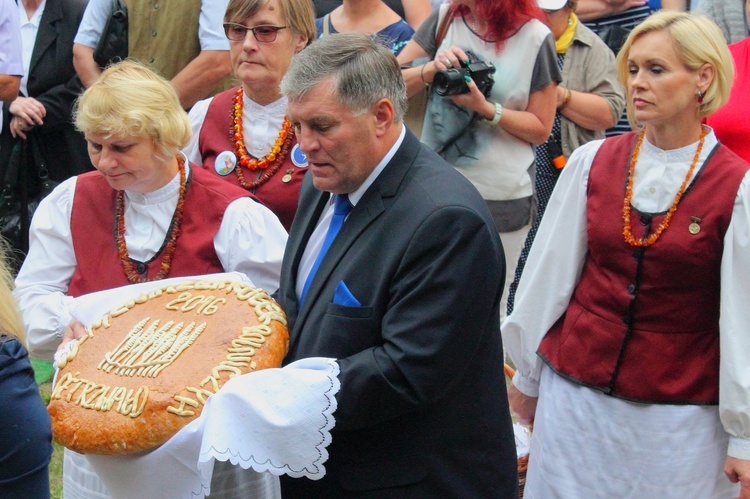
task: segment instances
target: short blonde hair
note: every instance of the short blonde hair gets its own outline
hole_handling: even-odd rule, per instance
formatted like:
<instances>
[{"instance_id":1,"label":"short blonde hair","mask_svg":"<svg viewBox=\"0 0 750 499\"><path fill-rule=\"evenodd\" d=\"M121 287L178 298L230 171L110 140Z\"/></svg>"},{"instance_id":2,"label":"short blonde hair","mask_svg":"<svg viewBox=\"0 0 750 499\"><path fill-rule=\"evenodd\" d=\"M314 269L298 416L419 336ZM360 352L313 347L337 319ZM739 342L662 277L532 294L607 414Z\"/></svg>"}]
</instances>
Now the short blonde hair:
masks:
<instances>
[{"instance_id":1,"label":"short blonde hair","mask_svg":"<svg viewBox=\"0 0 750 499\"><path fill-rule=\"evenodd\" d=\"M191 136L191 126L186 112L182 109L176 92L168 81L143 65L130 60L126 60L108 67L94 84L83 93L76 103L74 111L75 123L78 129L85 133L93 133L106 137L127 137L150 138L153 142L159 156L164 159L174 155L189 143Z\"/></svg>"},{"instance_id":2,"label":"short blonde hair","mask_svg":"<svg viewBox=\"0 0 750 499\"><path fill-rule=\"evenodd\" d=\"M307 46L317 38L317 33L315 21L316 17L314 7L311 0L278 0L281 15L285 22L294 32L307 38ZM241 23L258 12L263 7L271 0L229 0L224 19L224 23Z\"/></svg>"},{"instance_id":3,"label":"short blonde hair","mask_svg":"<svg viewBox=\"0 0 750 499\"><path fill-rule=\"evenodd\" d=\"M706 63L714 68L714 77L707 88L697 114L701 118L711 115L727 102L730 94L734 76L733 62L724 37L717 25L707 17L692 13L662 10L650 16L632 30L619 53L616 60L618 75L629 95L628 79L629 75L628 61L630 48L637 39L650 32L667 31L671 37L677 52L684 66L691 70L696 71ZM636 126L630 97L628 98L627 115L632 126Z\"/></svg>"},{"instance_id":4,"label":"short blonde hair","mask_svg":"<svg viewBox=\"0 0 750 499\"><path fill-rule=\"evenodd\" d=\"M10 267L9 260L12 256L10 246L4 238L0 237L0 334L4 334L16 338L20 341L25 344L25 332L20 312L15 297L11 294L14 287L14 280Z\"/></svg>"}]
</instances>

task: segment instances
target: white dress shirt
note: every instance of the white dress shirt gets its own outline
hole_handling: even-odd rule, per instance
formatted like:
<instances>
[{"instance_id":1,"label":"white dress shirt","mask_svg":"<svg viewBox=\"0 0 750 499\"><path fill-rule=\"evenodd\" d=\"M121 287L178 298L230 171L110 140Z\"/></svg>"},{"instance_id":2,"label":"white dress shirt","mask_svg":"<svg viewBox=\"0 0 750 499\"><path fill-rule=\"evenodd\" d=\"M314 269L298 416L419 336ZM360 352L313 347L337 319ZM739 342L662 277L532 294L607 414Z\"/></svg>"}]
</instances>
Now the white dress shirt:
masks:
<instances>
[{"instance_id":1,"label":"white dress shirt","mask_svg":"<svg viewBox=\"0 0 750 499\"><path fill-rule=\"evenodd\" d=\"M21 34L21 40L24 75L21 80L20 91L24 96L28 96L27 84L31 58L44 9L46 5L46 0L42 1L30 19L28 16L22 0L18 0L19 23Z\"/></svg>"},{"instance_id":2,"label":"white dress shirt","mask_svg":"<svg viewBox=\"0 0 750 499\"><path fill-rule=\"evenodd\" d=\"M326 207L322 212L317 225L310 237L300 262L297 276L296 289L297 297L301 296L302 290L319 252L321 249L333 216L334 208L333 196L332 195ZM406 129L403 125L400 134L397 140L388 152L375 167L363 184L354 191L348 194L349 200L353 206L356 206L370 186L377 178L396 153L403 141L405 136Z\"/></svg>"},{"instance_id":3,"label":"white dress shirt","mask_svg":"<svg viewBox=\"0 0 750 499\"><path fill-rule=\"evenodd\" d=\"M269 154L279 136L285 117L288 99L283 97L265 106L255 103L245 94L243 98L243 117L242 115L244 141L247 152L255 158L261 158ZM192 131L191 141L183 151L189 160L200 166L203 162L199 147L200 132L213 97L198 101L191 109L189 115Z\"/></svg>"}]
</instances>

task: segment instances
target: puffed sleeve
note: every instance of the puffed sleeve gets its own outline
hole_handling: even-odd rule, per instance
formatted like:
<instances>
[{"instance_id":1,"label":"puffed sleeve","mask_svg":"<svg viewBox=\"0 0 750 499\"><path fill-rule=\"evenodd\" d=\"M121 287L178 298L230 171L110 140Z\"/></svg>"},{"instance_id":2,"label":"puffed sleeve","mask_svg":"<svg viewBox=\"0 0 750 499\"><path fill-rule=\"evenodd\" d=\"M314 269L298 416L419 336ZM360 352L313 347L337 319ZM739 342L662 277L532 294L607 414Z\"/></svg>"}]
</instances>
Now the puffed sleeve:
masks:
<instances>
[{"instance_id":1,"label":"puffed sleeve","mask_svg":"<svg viewBox=\"0 0 750 499\"><path fill-rule=\"evenodd\" d=\"M238 271L247 275L252 281L254 285L265 290L270 294L274 293L279 287L282 260L287 239L287 233L277 217L268 208L249 198L241 198L231 203L225 212L221 226L214 239L215 249L225 271Z\"/></svg>"},{"instance_id":2,"label":"puffed sleeve","mask_svg":"<svg viewBox=\"0 0 750 499\"><path fill-rule=\"evenodd\" d=\"M517 290L513 312L503 323L501 329L505 348L517 370L512 383L527 396L538 396L538 386L542 362L536 353L543 337L566 309L580 277L587 249L586 218L586 194L589 172L594 157L602 141L593 141L577 149L570 158L557 183L539 227Z\"/></svg>"},{"instance_id":3,"label":"puffed sleeve","mask_svg":"<svg viewBox=\"0 0 750 499\"><path fill-rule=\"evenodd\" d=\"M728 455L742 459L750 459L750 362L750 308L747 301L750 296L750 217L750 173L747 173L741 183L734 205L731 222L725 235L721 269L720 319L720 395L719 408L721 420L730 437Z\"/></svg>"},{"instance_id":4,"label":"puffed sleeve","mask_svg":"<svg viewBox=\"0 0 750 499\"><path fill-rule=\"evenodd\" d=\"M77 264L70 229L71 211L76 182L75 176L62 183L40 203L34 214L30 228L30 249L16 279L16 287L14 294L19 304L27 334L28 347L32 356L51 359L60 343L65 328L72 319L69 309L74 299L65 295Z\"/></svg>"}]
</instances>

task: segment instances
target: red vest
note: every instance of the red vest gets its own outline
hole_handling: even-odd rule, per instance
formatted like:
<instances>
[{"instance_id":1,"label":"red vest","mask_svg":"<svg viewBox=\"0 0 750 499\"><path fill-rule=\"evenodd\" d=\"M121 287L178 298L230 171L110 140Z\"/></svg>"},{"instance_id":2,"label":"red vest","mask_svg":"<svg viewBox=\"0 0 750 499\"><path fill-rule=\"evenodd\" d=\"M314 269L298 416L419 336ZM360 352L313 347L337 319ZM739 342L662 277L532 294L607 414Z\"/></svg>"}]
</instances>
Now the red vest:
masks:
<instances>
[{"instance_id":1,"label":"red vest","mask_svg":"<svg viewBox=\"0 0 750 499\"><path fill-rule=\"evenodd\" d=\"M203 168L215 175L219 176L214 167L216 156L225 150L234 152L232 140L233 110L233 101L238 86L215 95L209 107L199 134L199 148L203 163ZM293 219L296 212L301 184L304 176L308 168L295 166L291 159L292 152L297 144L296 138L294 138L288 154L278 171L265 183L252 191L260 201L278 216L285 229L289 231ZM255 172L244 168L243 173L247 182L255 181L262 171ZM233 170L227 175L220 178L239 186L239 179ZM286 182L282 181L285 177L290 180Z\"/></svg>"},{"instance_id":2,"label":"red vest","mask_svg":"<svg viewBox=\"0 0 750 499\"><path fill-rule=\"evenodd\" d=\"M76 297L88 293L112 288L129 284L118 253L115 237L115 205L116 193L98 171L78 175L71 214L71 232L77 265L68 289L68 295ZM186 190L182 224L173 257L169 277L199 275L224 271L215 250L213 239L220 227L226 207L233 201L250 195L242 189L231 186L193 165ZM161 249L148 266L147 274L151 279L158 273L161 257Z\"/></svg>"},{"instance_id":3,"label":"red vest","mask_svg":"<svg viewBox=\"0 0 750 499\"><path fill-rule=\"evenodd\" d=\"M588 253L580 279L565 314L559 319L543 339L538 353L552 369L564 377L614 396L640 402L670 404L719 404L719 341L720 269L724 236L731 219L733 206L740 183L750 166L724 146L719 145L686 191L668 227L651 247L635 248L624 242L622 212L628 165L636 138L635 132L605 140L593 161L588 183L587 204ZM637 239L657 229L667 213L651 214L640 213L633 208L631 214L633 234ZM699 218L700 231L693 235L688 229L694 219Z\"/></svg>"}]
</instances>

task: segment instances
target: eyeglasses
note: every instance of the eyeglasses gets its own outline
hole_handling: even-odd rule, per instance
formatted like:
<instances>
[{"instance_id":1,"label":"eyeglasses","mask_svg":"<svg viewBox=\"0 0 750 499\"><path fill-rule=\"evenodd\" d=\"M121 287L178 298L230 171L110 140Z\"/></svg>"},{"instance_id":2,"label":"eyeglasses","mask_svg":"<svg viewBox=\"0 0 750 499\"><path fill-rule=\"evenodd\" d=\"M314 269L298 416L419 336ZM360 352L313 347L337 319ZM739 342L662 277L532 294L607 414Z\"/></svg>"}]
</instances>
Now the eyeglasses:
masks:
<instances>
[{"instance_id":1,"label":"eyeglasses","mask_svg":"<svg viewBox=\"0 0 750 499\"><path fill-rule=\"evenodd\" d=\"M278 31L287 28L287 26L283 26L261 25L250 28L241 24L231 23L224 23L223 25L226 37L232 41L244 41L248 31L252 31L256 40L261 43L271 43L275 41L277 37Z\"/></svg>"}]
</instances>

